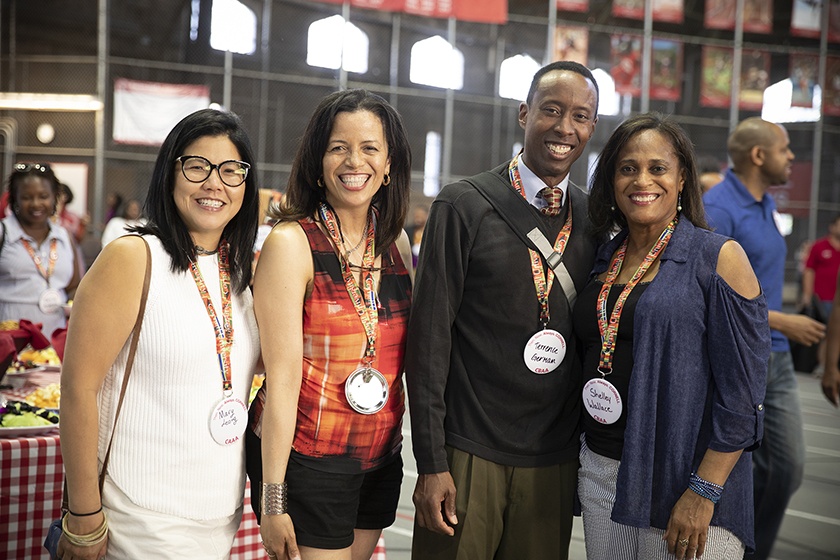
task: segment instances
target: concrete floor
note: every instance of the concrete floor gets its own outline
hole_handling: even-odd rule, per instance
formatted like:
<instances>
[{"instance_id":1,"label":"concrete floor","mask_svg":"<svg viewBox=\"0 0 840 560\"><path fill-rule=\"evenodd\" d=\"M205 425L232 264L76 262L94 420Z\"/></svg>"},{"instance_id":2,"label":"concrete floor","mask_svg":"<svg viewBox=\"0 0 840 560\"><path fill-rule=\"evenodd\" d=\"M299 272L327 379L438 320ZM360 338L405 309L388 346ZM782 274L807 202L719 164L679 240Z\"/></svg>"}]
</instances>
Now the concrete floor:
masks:
<instances>
[{"instance_id":1,"label":"concrete floor","mask_svg":"<svg viewBox=\"0 0 840 560\"><path fill-rule=\"evenodd\" d=\"M840 411L829 404L820 391L819 381L815 377L799 374L800 396L804 418L807 459L803 485L792 499L772 556L776 560L840 560ZM396 524L384 532L387 560L409 560L414 509L411 498L416 478L415 464L411 453L411 435L409 422L406 417L404 450L405 474ZM586 560L581 520L575 518L570 554L570 560Z\"/></svg>"}]
</instances>

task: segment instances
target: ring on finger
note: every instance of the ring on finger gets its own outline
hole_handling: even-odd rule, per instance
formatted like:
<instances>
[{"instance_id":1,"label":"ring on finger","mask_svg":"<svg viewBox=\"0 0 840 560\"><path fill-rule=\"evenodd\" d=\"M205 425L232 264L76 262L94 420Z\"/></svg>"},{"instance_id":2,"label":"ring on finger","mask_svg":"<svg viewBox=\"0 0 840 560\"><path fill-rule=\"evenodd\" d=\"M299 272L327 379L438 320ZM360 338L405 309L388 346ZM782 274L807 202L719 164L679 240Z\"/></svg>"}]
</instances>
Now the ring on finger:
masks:
<instances>
[{"instance_id":1,"label":"ring on finger","mask_svg":"<svg viewBox=\"0 0 840 560\"><path fill-rule=\"evenodd\" d=\"M686 547L687 547L689 543L689 539L682 539L678 540L678 542L681 546Z\"/></svg>"}]
</instances>

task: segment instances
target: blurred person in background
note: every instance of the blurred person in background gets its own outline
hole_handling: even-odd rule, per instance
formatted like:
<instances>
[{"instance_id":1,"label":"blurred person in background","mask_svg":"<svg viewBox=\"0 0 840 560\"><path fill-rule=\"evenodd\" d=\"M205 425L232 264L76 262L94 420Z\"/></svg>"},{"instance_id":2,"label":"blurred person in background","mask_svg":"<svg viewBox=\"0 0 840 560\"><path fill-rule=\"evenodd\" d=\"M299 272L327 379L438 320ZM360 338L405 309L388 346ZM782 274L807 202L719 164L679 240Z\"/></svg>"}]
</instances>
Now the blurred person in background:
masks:
<instances>
[{"instance_id":1,"label":"blurred person in background","mask_svg":"<svg viewBox=\"0 0 840 560\"><path fill-rule=\"evenodd\" d=\"M42 332L49 338L55 330L66 327L66 317L62 307L73 295L83 273L76 246L71 234L64 228L53 221L57 208L60 191L58 181L48 165L36 163L17 163L8 179L7 186L11 213L2 220L0 252L0 321L25 319L42 324Z\"/></svg>"},{"instance_id":2,"label":"blurred person in background","mask_svg":"<svg viewBox=\"0 0 840 560\"><path fill-rule=\"evenodd\" d=\"M424 205L417 205L412 212L412 221L406 225L405 229L411 246L413 259L413 265L416 267L424 229L428 216L429 209Z\"/></svg>"},{"instance_id":3,"label":"blurred person in background","mask_svg":"<svg viewBox=\"0 0 840 560\"><path fill-rule=\"evenodd\" d=\"M804 309L812 305L815 295L822 307L824 318L831 315L840 267L840 215L836 215L830 223L828 229L828 235L816 240L811 246L802 273L802 290L800 308ZM825 340L820 342L817 370L813 373L818 375L823 372L825 361Z\"/></svg>"},{"instance_id":4,"label":"blurred person in background","mask_svg":"<svg viewBox=\"0 0 840 560\"><path fill-rule=\"evenodd\" d=\"M56 216L57 222L74 236L75 240L79 243L84 239L90 219L88 215L80 216L67 207L74 201L74 195L69 186L63 183L59 182L58 210Z\"/></svg>"},{"instance_id":5,"label":"blurred person in background","mask_svg":"<svg viewBox=\"0 0 840 560\"><path fill-rule=\"evenodd\" d=\"M66 559L110 559L177 558L228 559L241 520L245 486L244 437L250 388L259 363L259 339L250 289L251 259L259 212L256 173L250 141L237 115L207 108L187 116L172 129L159 150L146 200L147 223L105 246L78 289L67 338L61 381L61 438L69 504L65 525L73 540L64 532L59 543L59 556ZM116 428L114 418L141 299L145 270L150 257L151 280L131 375ZM101 493L97 477L114 428L113 446Z\"/></svg>"},{"instance_id":6,"label":"blurred person in background","mask_svg":"<svg viewBox=\"0 0 840 560\"><path fill-rule=\"evenodd\" d=\"M838 277L833 304L828 319L826 339L826 350L824 370L821 379L821 388L827 399L836 407L840 406L840 277Z\"/></svg>"},{"instance_id":7,"label":"blurred person in background","mask_svg":"<svg viewBox=\"0 0 840 560\"><path fill-rule=\"evenodd\" d=\"M251 430L247 431L250 479L262 488L259 515L264 546L270 558L370 559L383 529L395 521L402 477L402 421L405 411L402 372L411 295L412 266L408 238L402 228L408 207L411 161L410 146L400 116L381 96L359 89L331 93L320 102L306 128L293 165L284 203L273 215L279 220L264 243L254 282L255 309L259 323L267 378L252 405Z\"/></svg>"},{"instance_id":8,"label":"blurred person in background","mask_svg":"<svg viewBox=\"0 0 840 560\"><path fill-rule=\"evenodd\" d=\"M703 195L707 219L713 231L732 238L742 246L766 296L771 337L771 351L767 375L763 440L760 447L753 453L753 473L754 479L756 560L764 560L769 557L790 499L802 481L805 458L802 416L798 389L789 340L808 346L818 343L824 336L826 326L802 314L782 312L786 252L786 244L776 220L776 204L768 192L770 187L786 184L790 177L794 157L787 132L783 126L753 116L739 123L728 139L727 146L732 167L726 171L724 181Z\"/></svg>"},{"instance_id":9,"label":"blurred person in background","mask_svg":"<svg viewBox=\"0 0 840 560\"><path fill-rule=\"evenodd\" d=\"M120 216L116 216L109 220L103 232L101 240L101 244L103 248L109 243L115 239L129 232L133 228L143 224L141 203L136 199L131 199L126 202Z\"/></svg>"},{"instance_id":10,"label":"blurred person in background","mask_svg":"<svg viewBox=\"0 0 840 560\"><path fill-rule=\"evenodd\" d=\"M104 213L104 224L107 224L113 217L118 216L123 203L123 196L120 194L115 192L111 192L107 195Z\"/></svg>"},{"instance_id":11,"label":"blurred person in background","mask_svg":"<svg viewBox=\"0 0 840 560\"><path fill-rule=\"evenodd\" d=\"M723 181L724 177L722 170L723 167L717 159L711 156L702 156L697 159L699 182L704 193L716 185Z\"/></svg>"},{"instance_id":12,"label":"blurred person in background","mask_svg":"<svg viewBox=\"0 0 840 560\"><path fill-rule=\"evenodd\" d=\"M736 242L707 231L692 143L680 126L658 114L647 113L626 119L606 142L592 177L589 212L595 236L621 231L599 250L591 281L582 291L574 310L575 332L583 347L584 373L582 430L578 492L582 509L588 560L694 558L738 560L753 547L752 474L750 451L760 443L765 379L770 347L766 302L743 250Z\"/></svg>"}]
</instances>

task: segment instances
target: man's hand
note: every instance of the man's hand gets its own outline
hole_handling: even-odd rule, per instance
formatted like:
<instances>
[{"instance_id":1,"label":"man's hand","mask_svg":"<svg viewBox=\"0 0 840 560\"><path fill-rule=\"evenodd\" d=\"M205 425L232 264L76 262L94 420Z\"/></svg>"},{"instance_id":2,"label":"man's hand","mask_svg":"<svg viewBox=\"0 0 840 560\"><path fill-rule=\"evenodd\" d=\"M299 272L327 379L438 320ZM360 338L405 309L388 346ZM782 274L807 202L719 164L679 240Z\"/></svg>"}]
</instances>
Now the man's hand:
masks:
<instances>
[{"instance_id":1,"label":"man's hand","mask_svg":"<svg viewBox=\"0 0 840 560\"><path fill-rule=\"evenodd\" d=\"M791 341L807 346L810 346L817 343L825 337L826 329L826 325L815 320L805 315L799 314L790 314L772 311L769 315L770 328L779 331Z\"/></svg>"},{"instance_id":2,"label":"man's hand","mask_svg":"<svg viewBox=\"0 0 840 560\"><path fill-rule=\"evenodd\" d=\"M448 471L434 474L419 475L413 496L418 524L425 529L450 536L454 536L454 526L458 523L455 504L456 489L451 475Z\"/></svg>"},{"instance_id":3,"label":"man's hand","mask_svg":"<svg viewBox=\"0 0 840 560\"><path fill-rule=\"evenodd\" d=\"M821 379L821 384L822 390L827 399L836 407L840 406L840 370L837 366L833 367L826 366Z\"/></svg>"}]
</instances>

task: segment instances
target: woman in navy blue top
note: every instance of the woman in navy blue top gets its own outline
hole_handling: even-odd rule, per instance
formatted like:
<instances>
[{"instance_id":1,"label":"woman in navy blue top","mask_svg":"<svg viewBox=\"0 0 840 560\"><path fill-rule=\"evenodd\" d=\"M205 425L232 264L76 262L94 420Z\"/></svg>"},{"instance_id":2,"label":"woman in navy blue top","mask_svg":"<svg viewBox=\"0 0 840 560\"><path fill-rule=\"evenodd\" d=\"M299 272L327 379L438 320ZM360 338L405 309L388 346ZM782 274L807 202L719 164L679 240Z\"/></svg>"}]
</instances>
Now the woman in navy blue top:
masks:
<instances>
[{"instance_id":1,"label":"woman in navy blue top","mask_svg":"<svg viewBox=\"0 0 840 560\"><path fill-rule=\"evenodd\" d=\"M579 488L588 558L691 558L738 559L753 546L753 507L750 451L761 441L766 367L771 347L765 299L743 249L733 240L707 231L692 144L679 125L655 113L630 118L616 129L603 150L594 173L589 210L596 236L620 232L600 249L589 285L582 292L574 310L575 328L584 349L583 426Z\"/></svg>"}]
</instances>

